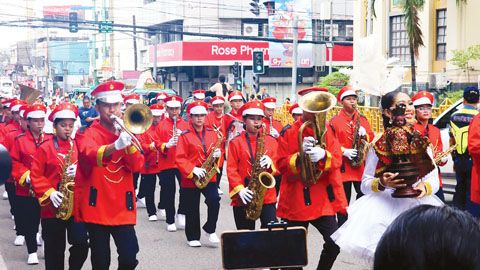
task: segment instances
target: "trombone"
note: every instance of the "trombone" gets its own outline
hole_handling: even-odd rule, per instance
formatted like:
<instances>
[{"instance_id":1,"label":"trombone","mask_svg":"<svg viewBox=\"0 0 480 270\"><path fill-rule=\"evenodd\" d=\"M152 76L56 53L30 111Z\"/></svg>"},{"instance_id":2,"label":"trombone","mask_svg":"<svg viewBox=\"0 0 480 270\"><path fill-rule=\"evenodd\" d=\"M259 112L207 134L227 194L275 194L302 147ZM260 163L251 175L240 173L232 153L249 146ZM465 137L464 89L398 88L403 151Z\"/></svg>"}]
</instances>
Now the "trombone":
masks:
<instances>
[{"instance_id":1,"label":"trombone","mask_svg":"<svg viewBox=\"0 0 480 270\"><path fill-rule=\"evenodd\" d=\"M128 133L132 138L132 145L143 154L144 152L141 146L140 141L136 138L135 134L141 134L145 132L149 129L152 124L153 120L153 116L151 111L149 107L143 104L135 104L130 106L125 110L124 115L124 124L119 122L117 116L112 118L115 123L117 123L120 128L119 130Z\"/></svg>"}]
</instances>

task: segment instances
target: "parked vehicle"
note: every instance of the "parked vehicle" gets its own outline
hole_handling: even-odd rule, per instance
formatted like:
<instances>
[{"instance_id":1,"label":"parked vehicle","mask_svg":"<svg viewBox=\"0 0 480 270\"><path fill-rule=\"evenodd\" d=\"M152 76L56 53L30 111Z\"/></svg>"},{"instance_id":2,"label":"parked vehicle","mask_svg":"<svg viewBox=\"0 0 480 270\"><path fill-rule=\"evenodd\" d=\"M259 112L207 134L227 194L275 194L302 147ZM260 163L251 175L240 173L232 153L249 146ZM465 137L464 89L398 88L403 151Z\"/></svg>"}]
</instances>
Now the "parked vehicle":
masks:
<instances>
[{"instance_id":1,"label":"parked vehicle","mask_svg":"<svg viewBox=\"0 0 480 270\"><path fill-rule=\"evenodd\" d=\"M15 93L15 90L13 82L10 79L6 78L1 78L0 81L0 95L6 97L13 97Z\"/></svg>"}]
</instances>

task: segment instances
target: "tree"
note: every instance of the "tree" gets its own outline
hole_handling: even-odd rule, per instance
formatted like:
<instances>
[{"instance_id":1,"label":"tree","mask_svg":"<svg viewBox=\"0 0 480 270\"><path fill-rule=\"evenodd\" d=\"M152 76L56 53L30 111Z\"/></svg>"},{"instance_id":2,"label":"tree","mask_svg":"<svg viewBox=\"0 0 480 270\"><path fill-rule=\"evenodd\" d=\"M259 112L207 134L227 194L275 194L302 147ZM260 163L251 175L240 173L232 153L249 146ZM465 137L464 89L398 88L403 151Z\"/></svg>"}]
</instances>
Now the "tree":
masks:
<instances>
[{"instance_id":1,"label":"tree","mask_svg":"<svg viewBox=\"0 0 480 270\"><path fill-rule=\"evenodd\" d=\"M453 64L460 68L461 70L467 74L467 80L470 81L469 70L470 72L471 68L469 65L470 60L471 61L480 60L480 45L473 45L464 50L453 50L453 57L449 61Z\"/></svg>"},{"instance_id":2,"label":"tree","mask_svg":"<svg viewBox=\"0 0 480 270\"><path fill-rule=\"evenodd\" d=\"M320 80L319 87L324 87L329 89L329 92L336 96L341 88L346 85L347 85L350 79L350 76L342 73L340 72L332 72L332 73L324 77Z\"/></svg>"}]
</instances>

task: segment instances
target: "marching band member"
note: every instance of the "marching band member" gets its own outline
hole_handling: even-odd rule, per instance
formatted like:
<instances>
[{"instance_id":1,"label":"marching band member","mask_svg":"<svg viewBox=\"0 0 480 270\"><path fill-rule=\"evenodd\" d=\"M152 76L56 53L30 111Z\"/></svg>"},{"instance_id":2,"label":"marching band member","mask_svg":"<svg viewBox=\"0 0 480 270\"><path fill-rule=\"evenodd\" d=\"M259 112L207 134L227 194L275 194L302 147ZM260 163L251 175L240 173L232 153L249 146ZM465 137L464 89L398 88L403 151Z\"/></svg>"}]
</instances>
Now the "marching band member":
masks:
<instances>
[{"instance_id":1,"label":"marching band member","mask_svg":"<svg viewBox=\"0 0 480 270\"><path fill-rule=\"evenodd\" d=\"M265 117L263 118L263 122L265 125L265 127L269 133L272 137L277 138L280 136L280 132L283 128L282 124L277 120L273 119L274 114L276 106L276 98L272 97L267 97L261 100L265 107Z\"/></svg>"},{"instance_id":2,"label":"marching band member","mask_svg":"<svg viewBox=\"0 0 480 270\"><path fill-rule=\"evenodd\" d=\"M31 184L41 207L42 236L45 244L45 269L64 269L64 262L66 242L67 238L70 245L69 269L81 269L88 255L88 240L87 231L84 223L77 222L73 216L65 220L56 217L56 213L62 203L69 204L63 201L69 199L73 205L73 194L66 198L67 194L61 193L62 189L60 186L63 181L68 181L63 178L74 178L76 173L78 150L76 144L71 138L73 131L75 122L78 116L78 110L75 105L68 103L63 103L55 107L48 119L53 123L56 132L54 138L41 144L35 154L30 174L31 178Z\"/></svg>"},{"instance_id":3,"label":"marching band member","mask_svg":"<svg viewBox=\"0 0 480 270\"><path fill-rule=\"evenodd\" d=\"M241 121L242 117L239 113L239 111L242 106L244 102L244 99L241 91L235 90L230 93L228 97L228 101L230 102L231 108L232 109L230 112L231 115Z\"/></svg>"},{"instance_id":4,"label":"marching band member","mask_svg":"<svg viewBox=\"0 0 480 270\"><path fill-rule=\"evenodd\" d=\"M357 104L358 98L356 92L348 85L341 88L337 96L337 102L341 104L342 108L338 114L330 120L329 124L333 132L340 143L343 156L340 171L348 204L350 201L352 184L355 189L357 199L363 195L360 188L362 175L364 168L364 160L356 160L358 164L354 167L351 161L360 156L365 156L366 153L359 153L358 151L362 140L365 144L373 140L374 134L367 119L357 111ZM346 221L347 216L339 213L338 216L339 227ZM363 147L365 152L367 150Z\"/></svg>"},{"instance_id":5,"label":"marching band member","mask_svg":"<svg viewBox=\"0 0 480 270\"><path fill-rule=\"evenodd\" d=\"M277 151L278 145L276 140L267 133L263 142L259 141L260 136L259 132L263 124L262 120L264 116L264 105L259 101L250 101L241 107L238 114L242 115L245 127L245 131L233 139L229 144L229 156L227 160L227 173L229 184L229 195L232 201L233 211L235 222L237 229L244 229L255 230L255 221L246 218L245 205L252 200L253 191L248 189L248 183L257 154L257 148L260 143L264 143L264 152L260 160L260 166L267 169L274 175L278 173L276 169ZM275 206L276 200L276 193L275 188L268 188L264 197L264 202L260 218L261 222L261 227L265 228L269 221L276 221L276 210Z\"/></svg>"},{"instance_id":6,"label":"marching band member","mask_svg":"<svg viewBox=\"0 0 480 270\"><path fill-rule=\"evenodd\" d=\"M225 120L228 116L224 114L225 99L221 96L216 96L209 100L214 110L208 114L205 121L205 126L209 128L214 129L215 127L220 129L225 139L228 135L226 131L226 127L225 123L228 122ZM217 182L216 180L219 195L223 195L223 191L220 189L220 185L221 177L223 173L223 168L225 148L225 141L221 144L222 155L219 164L219 168L220 172L217 175Z\"/></svg>"},{"instance_id":7,"label":"marching band member","mask_svg":"<svg viewBox=\"0 0 480 270\"><path fill-rule=\"evenodd\" d=\"M205 177L207 172L202 166L209 156L212 155L214 170L219 163L214 161L221 158L222 153L221 149L217 147L218 140L223 140L223 134L219 138L213 129L205 127L205 118L207 114L208 104L202 101L194 101L187 106L187 113L190 117L190 124L188 128L183 131L178 140L178 144L176 150L176 162L181 174L181 185L183 192L184 204L186 212L186 223L185 232L189 246L194 247L200 247L200 217L199 212L200 194L205 195L205 202L208 208L208 217L203 229L207 235L210 243L217 246L220 241L217 235L215 234L220 205L220 198L217 191L216 174L213 176L205 188L201 189L197 188L194 182L194 175L199 179Z\"/></svg>"},{"instance_id":8,"label":"marching band member","mask_svg":"<svg viewBox=\"0 0 480 270\"><path fill-rule=\"evenodd\" d=\"M24 112L28 109L29 105L26 104L21 106L19 110L19 114L20 118L19 119L20 127L18 130L12 131L6 135L2 143L7 150L7 151L11 152L13 144L15 143L15 138L19 135L27 131L28 128L26 120L24 117ZM7 192L10 206L10 212L14 218L15 212L16 206L15 201L16 197L15 192L15 183L12 177L9 177L5 183L5 188ZM14 219L16 233L16 237L14 241L14 245L19 246L23 245L25 241L24 235L20 235L20 230L18 230L22 227L18 225L18 219Z\"/></svg>"},{"instance_id":9,"label":"marching band member","mask_svg":"<svg viewBox=\"0 0 480 270\"><path fill-rule=\"evenodd\" d=\"M429 122L432 117L432 110L434 99L434 95L426 91L420 91L412 97L413 105L415 108L415 114L417 122L414 125L414 129L415 129L425 136L428 137L432 145L434 158L443 152L443 144L441 138L440 130L436 127L429 123ZM442 186L442 181L440 173L439 176L440 186L438 191L435 195L445 202ZM443 157L438 166L443 166L448 162L448 157Z\"/></svg>"},{"instance_id":10,"label":"marching band member","mask_svg":"<svg viewBox=\"0 0 480 270\"><path fill-rule=\"evenodd\" d=\"M175 198L176 188L175 177L180 181L180 173L175 163L175 154L178 138L182 131L188 128L188 123L179 116L182 99L177 96L170 96L165 99L166 111L168 113L168 117L161 121L156 130L160 143L157 147L161 153L159 162L160 170L160 182L161 190L160 195L161 207L165 206L167 229L168 231L173 232L177 230L175 223ZM178 222L179 228L185 228L185 211L183 206L182 193L182 189L180 188L180 194L178 214Z\"/></svg>"},{"instance_id":11,"label":"marching band member","mask_svg":"<svg viewBox=\"0 0 480 270\"><path fill-rule=\"evenodd\" d=\"M295 122L299 119L301 119L303 112L303 110L299 107L298 103L294 103L289 109L289 112L292 116Z\"/></svg>"},{"instance_id":12,"label":"marching band member","mask_svg":"<svg viewBox=\"0 0 480 270\"><path fill-rule=\"evenodd\" d=\"M139 193L140 194L144 195L145 204L147 209L148 217L148 221L158 221L154 199L157 175L160 179L160 164L159 166L160 158L159 148L157 148L158 140L156 130L158 128L164 113L165 113L165 106L157 103L150 106L153 118L151 127L144 133L139 135L139 139L145 152L144 151L145 162L140 172L141 174L141 181ZM163 209L161 216L165 217L165 212Z\"/></svg>"},{"instance_id":13,"label":"marching band member","mask_svg":"<svg viewBox=\"0 0 480 270\"><path fill-rule=\"evenodd\" d=\"M325 149L317 145L313 136L313 130L310 126L305 129L303 136L303 143L304 155L308 156L312 162L316 163L318 169L323 172L315 184L308 186L304 184L300 176L300 164L298 139L300 126L307 120L314 121L315 114L303 111L302 121L297 121L284 131L279 141L279 168L283 178L281 184L277 215L288 222L290 226L302 226L306 228L311 224L322 234L325 242L317 269L330 269L340 251L339 247L334 243L330 236L337 229L336 212L346 213L347 203L339 171L342 160L341 148L330 127L326 124ZM326 88L311 87L298 91L298 95L302 96L312 91L328 92ZM333 200L331 196L330 187L333 189Z\"/></svg>"},{"instance_id":14,"label":"marching band member","mask_svg":"<svg viewBox=\"0 0 480 270\"><path fill-rule=\"evenodd\" d=\"M117 122L123 122L120 118L123 99L120 92L124 87L124 83L117 81L108 81L97 86L91 94L96 97L96 109L99 113L100 119L92 124L89 128L79 132L76 138L78 145L78 167L75 180L75 210L74 215L77 221L85 222L88 231L91 250L92 269L108 269L110 264L110 235L114 238L117 248L119 269L134 269L138 263L136 258L139 248L134 226L136 222L135 191L133 189L133 180L132 173L140 170L145 158L132 144L132 138L126 131L120 131Z\"/></svg>"},{"instance_id":15,"label":"marching band member","mask_svg":"<svg viewBox=\"0 0 480 270\"><path fill-rule=\"evenodd\" d=\"M168 95L162 92L163 93L158 93L156 96L156 101L157 101L156 103L161 105L165 105L165 100L168 96Z\"/></svg>"},{"instance_id":16,"label":"marching band member","mask_svg":"<svg viewBox=\"0 0 480 270\"><path fill-rule=\"evenodd\" d=\"M126 106L127 109L129 105L138 104L140 103L140 97L139 95L134 93L129 95L124 98L124 102Z\"/></svg>"},{"instance_id":17,"label":"marching band member","mask_svg":"<svg viewBox=\"0 0 480 270\"><path fill-rule=\"evenodd\" d=\"M194 101L202 101L206 98L205 97L206 90L198 89L196 91L195 89L192 93Z\"/></svg>"},{"instance_id":18,"label":"marching band member","mask_svg":"<svg viewBox=\"0 0 480 270\"><path fill-rule=\"evenodd\" d=\"M52 96L51 99L51 103L48 107L50 111L50 112L54 111L57 105L57 103L56 96Z\"/></svg>"},{"instance_id":19,"label":"marching band member","mask_svg":"<svg viewBox=\"0 0 480 270\"><path fill-rule=\"evenodd\" d=\"M8 106L10 119L9 121L5 123L5 125L2 129L2 134L0 138L0 142L4 139L7 134L13 131L19 130L20 128L20 123L19 121L20 117L19 113L19 109L21 106L26 104L26 102L22 100L18 99L12 99Z\"/></svg>"},{"instance_id":20,"label":"marching band member","mask_svg":"<svg viewBox=\"0 0 480 270\"><path fill-rule=\"evenodd\" d=\"M11 150L12 162L12 177L15 181L16 185L15 214L19 227L20 234L25 236L26 243L29 256L27 262L29 264L38 264L37 247L36 235L37 235L40 222L40 207L37 200L32 196L30 188L31 182L30 170L36 151L43 142L51 139L53 135L43 133L43 129L45 124L46 108L44 105L36 104L31 106L24 112L24 116L27 120L28 126L28 131L17 136Z\"/></svg>"}]
</instances>

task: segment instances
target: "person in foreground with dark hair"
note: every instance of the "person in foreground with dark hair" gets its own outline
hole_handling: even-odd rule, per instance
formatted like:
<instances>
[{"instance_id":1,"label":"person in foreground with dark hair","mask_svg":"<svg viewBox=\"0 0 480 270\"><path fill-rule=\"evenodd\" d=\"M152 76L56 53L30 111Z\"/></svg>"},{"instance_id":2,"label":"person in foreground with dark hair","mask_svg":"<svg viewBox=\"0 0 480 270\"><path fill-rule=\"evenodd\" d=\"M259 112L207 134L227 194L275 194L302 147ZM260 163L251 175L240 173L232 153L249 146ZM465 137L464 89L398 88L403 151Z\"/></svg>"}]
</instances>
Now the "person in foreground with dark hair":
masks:
<instances>
[{"instance_id":1,"label":"person in foreground with dark hair","mask_svg":"<svg viewBox=\"0 0 480 270\"><path fill-rule=\"evenodd\" d=\"M433 269L437 270L448 269L460 269L467 270L480 269L480 226L472 216L466 212L448 206L438 207L427 205L421 205L406 211L393 221L382 237L376 249L374 261L374 270L394 270L398 269L405 270L411 270Z\"/></svg>"},{"instance_id":2,"label":"person in foreground with dark hair","mask_svg":"<svg viewBox=\"0 0 480 270\"><path fill-rule=\"evenodd\" d=\"M341 250L369 261L372 260L377 245L382 235L395 218L408 209L421 204L427 204L439 206L444 204L434 194L439 190L439 181L438 170L434 165L432 159L432 152L428 138L423 136L413 128L414 116L414 107L410 98L407 94L396 91L385 94L381 100L382 116L385 130L381 136L373 145L367 153L364 172L362 177L361 190L365 195L354 202L348 209L348 220L331 236ZM411 187L407 185L407 178L414 182Z\"/></svg>"}]
</instances>

